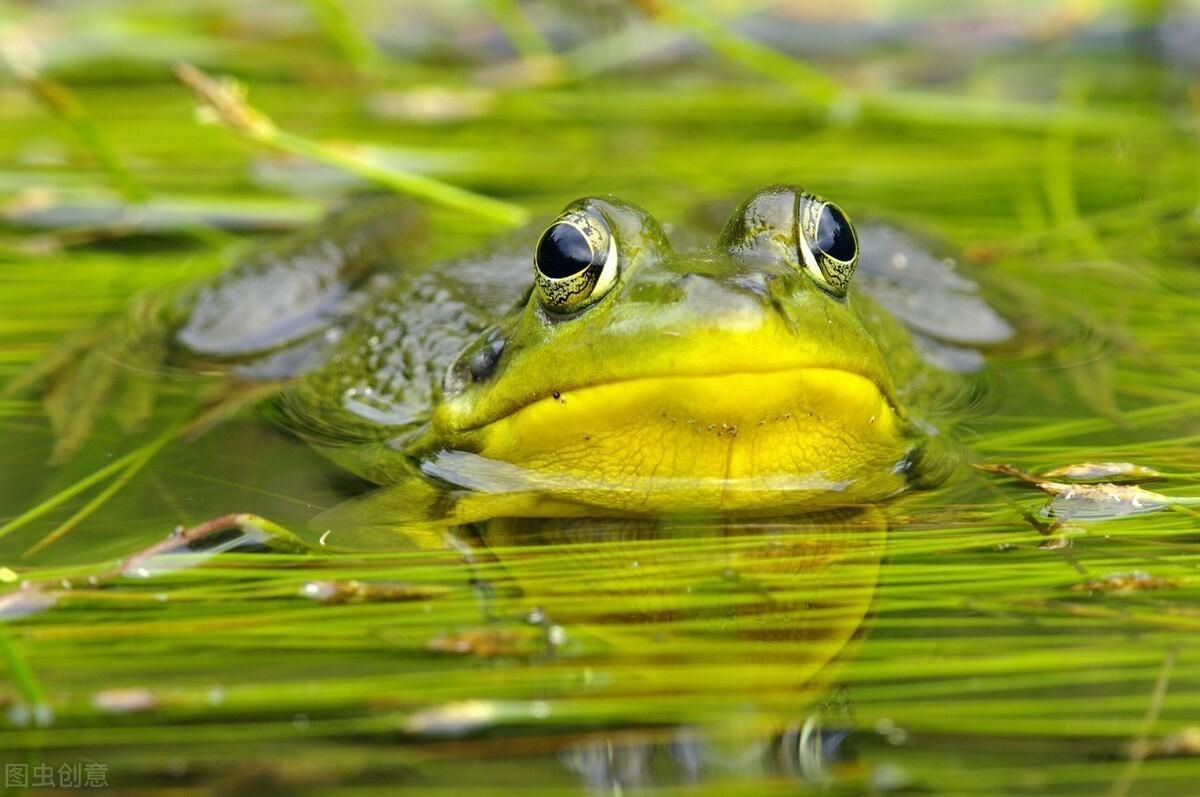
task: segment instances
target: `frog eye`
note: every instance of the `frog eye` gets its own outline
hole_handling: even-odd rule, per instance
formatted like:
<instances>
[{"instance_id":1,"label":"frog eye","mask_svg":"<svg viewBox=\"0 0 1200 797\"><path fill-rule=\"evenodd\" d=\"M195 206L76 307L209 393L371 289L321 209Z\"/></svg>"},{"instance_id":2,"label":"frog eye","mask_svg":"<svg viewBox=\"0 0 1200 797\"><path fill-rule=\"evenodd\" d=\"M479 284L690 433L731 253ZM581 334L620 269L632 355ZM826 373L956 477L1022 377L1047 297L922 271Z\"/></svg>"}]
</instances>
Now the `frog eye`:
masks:
<instances>
[{"instance_id":1,"label":"frog eye","mask_svg":"<svg viewBox=\"0 0 1200 797\"><path fill-rule=\"evenodd\" d=\"M534 273L537 290L544 305L555 312L566 313L580 309L602 297L615 282L619 257L615 239L604 220L595 214L580 210L569 210L560 216L540 237L534 256Z\"/></svg>"},{"instance_id":2,"label":"frog eye","mask_svg":"<svg viewBox=\"0 0 1200 797\"><path fill-rule=\"evenodd\" d=\"M856 267L859 254L857 238L852 224L840 208L816 195L804 191L797 202L797 213L798 243L803 264L818 284L834 295L844 297Z\"/></svg>"}]
</instances>

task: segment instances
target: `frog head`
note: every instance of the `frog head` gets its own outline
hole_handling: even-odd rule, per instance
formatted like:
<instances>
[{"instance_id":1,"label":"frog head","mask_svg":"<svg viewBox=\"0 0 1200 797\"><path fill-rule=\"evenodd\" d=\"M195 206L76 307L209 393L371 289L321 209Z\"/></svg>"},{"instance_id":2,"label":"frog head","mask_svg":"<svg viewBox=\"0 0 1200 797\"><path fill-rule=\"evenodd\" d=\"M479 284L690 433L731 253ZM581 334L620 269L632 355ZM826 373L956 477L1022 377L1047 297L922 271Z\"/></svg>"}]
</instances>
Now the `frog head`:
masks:
<instances>
[{"instance_id":1,"label":"frog head","mask_svg":"<svg viewBox=\"0 0 1200 797\"><path fill-rule=\"evenodd\" d=\"M639 207L607 196L573 201L543 233L532 252L529 296L513 314L466 349L447 375L444 395L428 432L412 453L423 463L455 461L454 471L475 473L475 488L532 490L607 509L658 512L792 509L878 500L902 489L915 442L880 349L860 319L850 289L859 249L854 227L837 205L799 187L784 185L759 190L738 207L711 248L675 252L657 221Z\"/></svg>"}]
</instances>

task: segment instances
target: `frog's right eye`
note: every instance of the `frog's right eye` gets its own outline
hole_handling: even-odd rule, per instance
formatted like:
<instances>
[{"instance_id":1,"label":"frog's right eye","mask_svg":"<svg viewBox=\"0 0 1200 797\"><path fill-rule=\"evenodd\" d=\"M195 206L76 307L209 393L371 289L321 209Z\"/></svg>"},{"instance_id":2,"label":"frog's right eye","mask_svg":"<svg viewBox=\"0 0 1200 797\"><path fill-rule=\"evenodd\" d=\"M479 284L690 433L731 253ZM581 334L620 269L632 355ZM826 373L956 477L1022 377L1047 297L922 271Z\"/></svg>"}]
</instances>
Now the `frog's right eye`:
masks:
<instances>
[{"instance_id":1,"label":"frog's right eye","mask_svg":"<svg viewBox=\"0 0 1200 797\"><path fill-rule=\"evenodd\" d=\"M831 202L804 190L798 197L796 206L799 253L803 265L818 284L835 296L845 296L859 258L857 237L852 224L843 211Z\"/></svg>"},{"instance_id":2,"label":"frog's right eye","mask_svg":"<svg viewBox=\"0 0 1200 797\"><path fill-rule=\"evenodd\" d=\"M619 256L615 239L602 217L583 210L568 210L541 235L534 254L534 275L538 293L545 307L558 313L568 313L582 308L602 297L616 281Z\"/></svg>"}]
</instances>

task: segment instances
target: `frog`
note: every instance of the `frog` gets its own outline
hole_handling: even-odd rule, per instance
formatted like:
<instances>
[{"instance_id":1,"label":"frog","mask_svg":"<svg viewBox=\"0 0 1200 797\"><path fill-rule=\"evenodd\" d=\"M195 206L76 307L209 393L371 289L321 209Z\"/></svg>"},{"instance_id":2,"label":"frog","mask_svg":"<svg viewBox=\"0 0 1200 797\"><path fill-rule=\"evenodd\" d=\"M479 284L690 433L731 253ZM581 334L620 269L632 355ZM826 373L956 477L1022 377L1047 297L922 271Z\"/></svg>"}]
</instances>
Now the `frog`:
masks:
<instances>
[{"instance_id":1,"label":"frog","mask_svg":"<svg viewBox=\"0 0 1200 797\"><path fill-rule=\"evenodd\" d=\"M984 368L987 350L1013 338L1015 327L983 298L978 284L903 229L877 221L856 227L839 205L797 184L760 188L738 203L722 227L677 250L662 223L635 203L606 194L573 200L548 224L445 262L425 264L420 257L424 213L415 202L394 196L354 205L279 243L244 255L219 274L132 309L120 326L61 351L16 388L38 380L51 384L47 404L60 435L59 456L69 455L109 408L131 428L146 417L160 374L200 374L217 385L199 418L220 419L244 404L264 403L276 422L375 488L369 503L375 515L418 514L460 520L506 516L794 514L877 503L944 479L954 467L941 417L970 374ZM134 357L142 366L105 369Z\"/></svg>"}]
</instances>

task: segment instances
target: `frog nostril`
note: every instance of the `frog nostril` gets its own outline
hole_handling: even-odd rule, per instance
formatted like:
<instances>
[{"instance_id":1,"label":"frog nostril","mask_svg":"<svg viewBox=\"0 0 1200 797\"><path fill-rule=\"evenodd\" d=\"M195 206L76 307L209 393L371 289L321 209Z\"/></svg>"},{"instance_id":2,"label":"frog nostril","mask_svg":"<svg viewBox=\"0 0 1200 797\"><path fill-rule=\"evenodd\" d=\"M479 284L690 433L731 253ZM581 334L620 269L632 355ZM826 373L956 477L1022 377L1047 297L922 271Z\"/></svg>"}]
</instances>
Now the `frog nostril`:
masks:
<instances>
[{"instance_id":1,"label":"frog nostril","mask_svg":"<svg viewBox=\"0 0 1200 797\"><path fill-rule=\"evenodd\" d=\"M471 354L466 363L467 370L473 382L479 382L488 379L494 372L497 364L507 342L501 338L488 341L476 351Z\"/></svg>"},{"instance_id":2,"label":"frog nostril","mask_svg":"<svg viewBox=\"0 0 1200 797\"><path fill-rule=\"evenodd\" d=\"M494 373L506 343L504 338L496 336L487 338L461 354L446 371L443 383L443 390L447 396L459 395L471 385L489 379Z\"/></svg>"}]
</instances>

